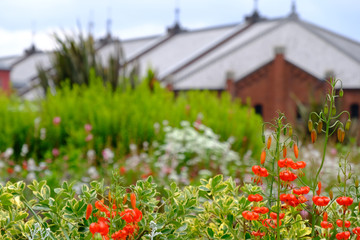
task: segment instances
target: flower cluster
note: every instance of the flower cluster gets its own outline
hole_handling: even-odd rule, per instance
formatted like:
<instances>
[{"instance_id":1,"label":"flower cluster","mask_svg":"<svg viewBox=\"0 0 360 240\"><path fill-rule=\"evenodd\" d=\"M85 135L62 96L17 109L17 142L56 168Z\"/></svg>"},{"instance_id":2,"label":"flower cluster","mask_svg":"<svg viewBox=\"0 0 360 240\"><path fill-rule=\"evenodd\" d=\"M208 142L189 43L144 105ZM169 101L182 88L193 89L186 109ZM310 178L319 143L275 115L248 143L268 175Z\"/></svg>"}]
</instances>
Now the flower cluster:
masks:
<instances>
[{"instance_id":1,"label":"flower cluster","mask_svg":"<svg viewBox=\"0 0 360 240\"><path fill-rule=\"evenodd\" d=\"M121 209L117 208L116 204L112 204L112 208L104 204L104 200L99 200L95 202L95 208L99 211L93 215L98 218L97 222L91 223L89 229L93 236L98 233L100 234L103 240L125 240L129 238L132 238L139 228L138 225L142 218L142 212L136 208L136 196L133 192L130 196L131 200L132 209L126 208L121 211ZM120 230L111 232L110 227L112 220L118 216L121 219L125 221L125 226ZM93 205L89 204L86 211L86 219L90 218L92 211L92 206ZM125 197L124 202L125 203L127 199Z\"/></svg>"},{"instance_id":2,"label":"flower cluster","mask_svg":"<svg viewBox=\"0 0 360 240\"><path fill-rule=\"evenodd\" d=\"M263 183L262 181L262 177L267 177L269 174L266 168L258 166L259 165L254 165L252 168L253 173L257 176L253 179L254 183L258 184L262 184Z\"/></svg>"}]
</instances>

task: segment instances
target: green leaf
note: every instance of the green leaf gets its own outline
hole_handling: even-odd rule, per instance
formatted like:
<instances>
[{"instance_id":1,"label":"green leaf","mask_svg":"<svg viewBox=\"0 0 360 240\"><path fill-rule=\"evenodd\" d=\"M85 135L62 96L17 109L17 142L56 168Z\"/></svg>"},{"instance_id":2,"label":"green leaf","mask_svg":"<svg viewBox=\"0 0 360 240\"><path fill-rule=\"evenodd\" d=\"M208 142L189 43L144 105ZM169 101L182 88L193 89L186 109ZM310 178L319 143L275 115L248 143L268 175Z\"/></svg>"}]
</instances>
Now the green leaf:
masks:
<instances>
[{"instance_id":1,"label":"green leaf","mask_svg":"<svg viewBox=\"0 0 360 240\"><path fill-rule=\"evenodd\" d=\"M11 199L13 198L12 194L8 193L4 193L0 195L0 204L4 206L8 206L12 205Z\"/></svg>"},{"instance_id":2,"label":"green leaf","mask_svg":"<svg viewBox=\"0 0 360 240\"><path fill-rule=\"evenodd\" d=\"M182 232L186 230L187 228L187 223L184 224L175 231L177 232Z\"/></svg>"},{"instance_id":3,"label":"green leaf","mask_svg":"<svg viewBox=\"0 0 360 240\"><path fill-rule=\"evenodd\" d=\"M207 231L208 235L212 238L214 237L214 231L210 228L208 226Z\"/></svg>"}]
</instances>

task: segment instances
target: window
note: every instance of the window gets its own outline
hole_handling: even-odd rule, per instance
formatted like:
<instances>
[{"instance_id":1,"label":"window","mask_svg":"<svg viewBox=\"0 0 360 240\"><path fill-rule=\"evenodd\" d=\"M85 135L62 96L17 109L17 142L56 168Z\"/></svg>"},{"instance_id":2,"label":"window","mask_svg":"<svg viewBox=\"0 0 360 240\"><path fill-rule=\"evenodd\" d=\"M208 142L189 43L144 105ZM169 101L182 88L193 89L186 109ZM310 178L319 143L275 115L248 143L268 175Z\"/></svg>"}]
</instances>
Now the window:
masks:
<instances>
[{"instance_id":1,"label":"window","mask_svg":"<svg viewBox=\"0 0 360 240\"><path fill-rule=\"evenodd\" d=\"M358 119L359 117L359 105L356 103L352 104L350 106L350 115L353 119L354 118Z\"/></svg>"},{"instance_id":2,"label":"window","mask_svg":"<svg viewBox=\"0 0 360 240\"><path fill-rule=\"evenodd\" d=\"M257 104L254 106L255 112L255 113L260 115L263 116L263 108L261 104Z\"/></svg>"}]
</instances>

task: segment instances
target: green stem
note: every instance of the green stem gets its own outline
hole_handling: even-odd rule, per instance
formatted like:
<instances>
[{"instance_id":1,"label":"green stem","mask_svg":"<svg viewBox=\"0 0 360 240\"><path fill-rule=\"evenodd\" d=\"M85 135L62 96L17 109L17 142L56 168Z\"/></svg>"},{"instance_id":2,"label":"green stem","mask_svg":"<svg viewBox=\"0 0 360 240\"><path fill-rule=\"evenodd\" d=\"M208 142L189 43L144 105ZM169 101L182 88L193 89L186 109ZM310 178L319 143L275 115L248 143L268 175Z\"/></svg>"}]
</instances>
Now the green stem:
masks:
<instances>
[{"instance_id":1,"label":"green stem","mask_svg":"<svg viewBox=\"0 0 360 240\"><path fill-rule=\"evenodd\" d=\"M327 145L329 138L329 129L332 112L332 107L334 103L334 87L332 86L331 94L330 99L330 104L328 113L328 117L326 121L326 125L325 138L323 151L322 160L319 168L317 172L315 177L315 181L312 183L314 184L312 189L313 195L314 197L316 193L317 182L318 184L318 178L321 171L323 167L325 159L326 153ZM311 236L314 237L315 231L315 224L317 216L317 214L315 214L315 210L316 206L314 203L312 206L312 229Z\"/></svg>"},{"instance_id":2,"label":"green stem","mask_svg":"<svg viewBox=\"0 0 360 240\"><path fill-rule=\"evenodd\" d=\"M281 117L278 121L277 135L276 144L275 161L274 159L273 169L273 171L275 167L275 163L277 166L276 176L278 177L277 182L278 191L277 194L277 239L280 240L280 212L281 208L280 204L281 204L280 200L280 196L281 180L279 176L279 171L280 169L278 165L276 164L277 162L280 158L280 138L282 127L282 126Z\"/></svg>"}]
</instances>

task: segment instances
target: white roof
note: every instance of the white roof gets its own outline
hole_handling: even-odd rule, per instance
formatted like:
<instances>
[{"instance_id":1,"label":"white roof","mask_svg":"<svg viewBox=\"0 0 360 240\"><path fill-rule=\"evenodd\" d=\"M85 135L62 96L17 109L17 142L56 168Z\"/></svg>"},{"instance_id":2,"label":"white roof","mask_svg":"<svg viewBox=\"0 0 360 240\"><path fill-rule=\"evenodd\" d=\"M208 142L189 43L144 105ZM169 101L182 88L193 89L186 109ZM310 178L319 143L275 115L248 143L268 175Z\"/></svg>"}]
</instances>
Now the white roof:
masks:
<instances>
[{"instance_id":1,"label":"white roof","mask_svg":"<svg viewBox=\"0 0 360 240\"><path fill-rule=\"evenodd\" d=\"M274 48L278 46L285 47L285 58L292 63L318 78L323 79L327 71L332 70L336 76L342 79L344 88L360 88L360 62L343 49L348 46L350 52L351 45L355 45L354 49L358 49L358 44L354 43L342 38L338 37L332 42L324 37L329 33L314 33L317 27L310 28L308 24L296 19L287 18L274 21L270 21L258 22L242 33L225 44L222 45L204 57L193 63L188 67L173 75L174 87L175 90L189 89L225 89L225 75L227 71L232 71L235 75L235 79L240 79L270 61L274 58ZM335 43L343 47L334 46Z\"/></svg>"},{"instance_id":2,"label":"white roof","mask_svg":"<svg viewBox=\"0 0 360 240\"><path fill-rule=\"evenodd\" d=\"M15 62L19 61L22 57L23 56L8 56L6 57L1 57L0 60L0 66L8 68L12 68L11 67Z\"/></svg>"},{"instance_id":3,"label":"white roof","mask_svg":"<svg viewBox=\"0 0 360 240\"><path fill-rule=\"evenodd\" d=\"M195 52L200 50L211 43L221 38L225 35L229 34L237 26L233 25L229 25L231 26L226 26L195 31L183 32L177 34L152 49L146 53L139 57L138 62L140 66L140 75L143 76L145 75L149 67L153 68L157 74L161 75L165 72L170 68L187 58Z\"/></svg>"},{"instance_id":4,"label":"white roof","mask_svg":"<svg viewBox=\"0 0 360 240\"><path fill-rule=\"evenodd\" d=\"M21 87L27 85L33 79L37 77L37 67L42 65L44 69L48 69L51 65L51 59L52 53L48 52L38 52L40 53L36 53L32 54L13 65L10 73L10 77L11 81L15 88L16 87Z\"/></svg>"}]
</instances>

